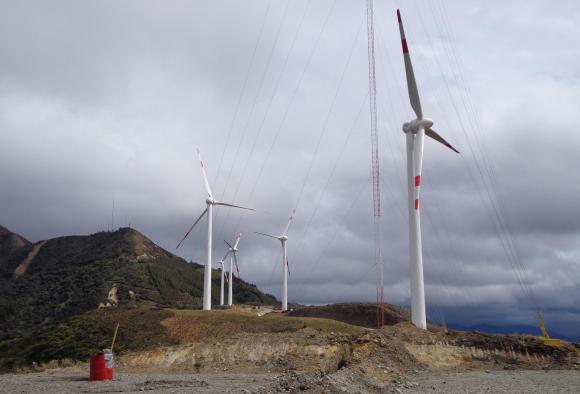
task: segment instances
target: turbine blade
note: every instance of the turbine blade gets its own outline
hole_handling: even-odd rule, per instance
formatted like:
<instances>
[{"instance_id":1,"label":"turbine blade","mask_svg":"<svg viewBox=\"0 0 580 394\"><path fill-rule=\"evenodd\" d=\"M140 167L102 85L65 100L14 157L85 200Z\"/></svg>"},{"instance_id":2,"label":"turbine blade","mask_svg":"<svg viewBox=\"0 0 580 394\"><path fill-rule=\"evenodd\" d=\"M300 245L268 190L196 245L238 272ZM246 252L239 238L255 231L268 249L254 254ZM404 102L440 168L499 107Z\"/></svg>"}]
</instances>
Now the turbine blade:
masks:
<instances>
[{"instance_id":1,"label":"turbine blade","mask_svg":"<svg viewBox=\"0 0 580 394\"><path fill-rule=\"evenodd\" d=\"M228 250L228 251L222 259L221 261L222 267L223 270L224 262L230 253L230 250Z\"/></svg>"},{"instance_id":2,"label":"turbine blade","mask_svg":"<svg viewBox=\"0 0 580 394\"><path fill-rule=\"evenodd\" d=\"M239 206L231 204L225 203L217 202L213 205L217 205L231 207L247 210L255 211L255 209Z\"/></svg>"},{"instance_id":3,"label":"turbine blade","mask_svg":"<svg viewBox=\"0 0 580 394\"><path fill-rule=\"evenodd\" d=\"M189 229L181 240L176 247L177 250L183 242L188 236L193 229L197 224L203 217L207 212L207 207L203 212L193 224Z\"/></svg>"},{"instance_id":4,"label":"turbine blade","mask_svg":"<svg viewBox=\"0 0 580 394\"><path fill-rule=\"evenodd\" d=\"M237 254L235 252L233 253L234 261L235 265L238 276L238 278L241 278L238 265L237 258Z\"/></svg>"},{"instance_id":5,"label":"turbine blade","mask_svg":"<svg viewBox=\"0 0 580 394\"><path fill-rule=\"evenodd\" d=\"M254 232L254 233L265 236L277 239L279 238L276 236L271 235L259 232Z\"/></svg>"},{"instance_id":6,"label":"turbine blade","mask_svg":"<svg viewBox=\"0 0 580 394\"><path fill-rule=\"evenodd\" d=\"M208 180L205 170L204 164L202 159L201 154L199 149L197 149L197 152L200 163L204 181L205 186L206 190L207 193L210 198L214 198L213 197L210 186Z\"/></svg>"},{"instance_id":7,"label":"turbine blade","mask_svg":"<svg viewBox=\"0 0 580 394\"><path fill-rule=\"evenodd\" d=\"M284 236L286 236L290 227L291 223L292 223L295 212L295 210L293 210L286 227L283 233Z\"/></svg>"},{"instance_id":8,"label":"turbine blade","mask_svg":"<svg viewBox=\"0 0 580 394\"><path fill-rule=\"evenodd\" d=\"M428 136L444 145L457 153L461 153L456 149L450 144L442 137L432 129L430 128L425 130L425 134Z\"/></svg>"},{"instance_id":9,"label":"turbine blade","mask_svg":"<svg viewBox=\"0 0 580 394\"><path fill-rule=\"evenodd\" d=\"M400 12L401 11L397 10L397 16L398 20L403 52L406 75L408 91L411 105L418 119L422 119L422 111L416 82L412 65L404 30Z\"/></svg>"},{"instance_id":10,"label":"turbine blade","mask_svg":"<svg viewBox=\"0 0 580 394\"><path fill-rule=\"evenodd\" d=\"M286 264L288 272L288 276L290 276L289 261L287 258L286 263Z\"/></svg>"},{"instance_id":11,"label":"turbine blade","mask_svg":"<svg viewBox=\"0 0 580 394\"><path fill-rule=\"evenodd\" d=\"M230 252L232 252L234 248L233 247L232 245L225 240L224 241L228 246L230 248Z\"/></svg>"},{"instance_id":12,"label":"turbine blade","mask_svg":"<svg viewBox=\"0 0 580 394\"><path fill-rule=\"evenodd\" d=\"M243 233L239 233L239 234L234 245L234 249L236 249L240 241L242 234Z\"/></svg>"}]
</instances>

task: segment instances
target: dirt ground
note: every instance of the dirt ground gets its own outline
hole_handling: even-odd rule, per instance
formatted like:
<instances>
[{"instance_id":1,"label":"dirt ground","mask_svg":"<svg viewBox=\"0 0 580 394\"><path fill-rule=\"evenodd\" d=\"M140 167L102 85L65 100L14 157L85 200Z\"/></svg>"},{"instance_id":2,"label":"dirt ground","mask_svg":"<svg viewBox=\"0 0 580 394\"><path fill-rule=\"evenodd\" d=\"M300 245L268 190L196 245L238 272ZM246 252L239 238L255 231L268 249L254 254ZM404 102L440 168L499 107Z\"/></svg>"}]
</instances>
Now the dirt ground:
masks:
<instances>
[{"instance_id":1,"label":"dirt ground","mask_svg":"<svg viewBox=\"0 0 580 394\"><path fill-rule=\"evenodd\" d=\"M124 372L116 373L112 381L92 382L88 379L88 365L86 368L80 367L74 367L54 369L38 373L0 375L0 385L2 393L41 393L45 394L68 393L138 393L142 392L155 393L230 393L267 392L269 388L275 385L279 374L217 373L130 373Z\"/></svg>"},{"instance_id":2,"label":"dirt ground","mask_svg":"<svg viewBox=\"0 0 580 394\"><path fill-rule=\"evenodd\" d=\"M434 393L468 393L472 394L489 393L578 393L580 389L580 370L546 370L544 371L482 371L460 372L426 372L415 377L414 382L416 386L402 390L403 393L413 394Z\"/></svg>"},{"instance_id":3,"label":"dirt ground","mask_svg":"<svg viewBox=\"0 0 580 394\"><path fill-rule=\"evenodd\" d=\"M57 363L37 365L28 373L0 375L0 393L103 393L107 392L196 393L253 393L257 394L306 392L313 393L477 393L580 392L580 345L569 344L553 347L544 345L540 338L528 336L495 336L473 332L447 331L435 326L428 331L419 330L406 320L378 330L368 329L329 319L313 317L295 317L274 314L258 317L254 311L233 310L208 313L196 311L169 311L170 315L161 322L170 344L160 344L150 349L120 353L116 359L115 379L108 382L89 382L87 363L75 364Z\"/></svg>"},{"instance_id":4,"label":"dirt ground","mask_svg":"<svg viewBox=\"0 0 580 394\"><path fill-rule=\"evenodd\" d=\"M45 394L60 393L190 393L253 393L260 394L280 392L343 393L385 392L415 394L426 393L577 393L580 386L580 372L568 370L526 371L488 371L442 372L424 371L413 376L398 388L385 387L384 390L363 390L351 376L329 376L317 380L310 376L294 374L259 373L151 373L119 372L112 381L100 382L89 382L87 368L78 366L48 370L37 373L0 375L0 385L3 393L41 393Z\"/></svg>"}]
</instances>

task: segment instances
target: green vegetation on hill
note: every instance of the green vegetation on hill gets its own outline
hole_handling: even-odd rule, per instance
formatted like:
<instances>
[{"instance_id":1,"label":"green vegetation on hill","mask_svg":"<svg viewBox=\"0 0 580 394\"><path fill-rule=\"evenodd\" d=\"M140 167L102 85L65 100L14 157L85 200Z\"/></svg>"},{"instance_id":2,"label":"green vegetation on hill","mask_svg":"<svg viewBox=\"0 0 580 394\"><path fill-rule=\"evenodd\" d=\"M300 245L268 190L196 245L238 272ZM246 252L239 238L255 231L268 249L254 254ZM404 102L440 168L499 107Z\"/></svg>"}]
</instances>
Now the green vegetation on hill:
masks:
<instances>
[{"instance_id":1,"label":"green vegetation on hill","mask_svg":"<svg viewBox=\"0 0 580 394\"><path fill-rule=\"evenodd\" d=\"M90 356L110 347L115 325L120 325L114 351L118 354L128 351L135 351L153 349L159 346L175 345L196 342L221 340L243 333L257 334L264 333L291 333L307 328L323 333L336 333L348 335L356 335L365 332L363 328L328 319L305 317L290 317L284 314L274 313L259 317L249 309L232 309L205 311L197 310L145 308L132 309L122 308L108 308L93 311L41 325L31 331L17 337L0 341L0 372L28 366L34 363L40 364L54 360L73 360L86 361Z\"/></svg>"},{"instance_id":2,"label":"green vegetation on hill","mask_svg":"<svg viewBox=\"0 0 580 394\"><path fill-rule=\"evenodd\" d=\"M6 228L0 225L0 276L4 277L4 272L10 270L10 264L14 261L19 261L20 257L24 258L30 247L30 242L21 236L11 232ZM12 271L17 267L13 266Z\"/></svg>"},{"instance_id":3,"label":"green vegetation on hill","mask_svg":"<svg viewBox=\"0 0 580 394\"><path fill-rule=\"evenodd\" d=\"M98 310L41 325L34 329L18 336L0 341L0 371L9 370L16 368L30 365L34 362L41 363L53 360L75 360L86 361L90 356L110 347L115 326L119 323L120 327L115 345L115 354L128 350L142 350L161 345L171 345L177 343L167 335L166 330L161 324L162 320L173 315L171 311L160 309L133 309L115 308Z\"/></svg>"},{"instance_id":4,"label":"green vegetation on hill","mask_svg":"<svg viewBox=\"0 0 580 394\"><path fill-rule=\"evenodd\" d=\"M159 247L136 230L124 228L114 232L102 232L87 236L68 236L51 239L42 244L32 244L2 227L0 231L0 314L2 321L0 328L0 340L7 339L50 323L97 309L101 303L106 304L109 291L116 286L118 305L130 308L155 307L189 308L194 309L202 307L203 267L195 263L189 263ZM236 303L253 303L274 305L278 301L272 296L261 292L253 285L236 278L234 282L234 298ZM212 300L214 305L219 302L219 271L213 270ZM37 253L28 265L23 264L36 245ZM21 274L15 275L18 266Z\"/></svg>"}]
</instances>

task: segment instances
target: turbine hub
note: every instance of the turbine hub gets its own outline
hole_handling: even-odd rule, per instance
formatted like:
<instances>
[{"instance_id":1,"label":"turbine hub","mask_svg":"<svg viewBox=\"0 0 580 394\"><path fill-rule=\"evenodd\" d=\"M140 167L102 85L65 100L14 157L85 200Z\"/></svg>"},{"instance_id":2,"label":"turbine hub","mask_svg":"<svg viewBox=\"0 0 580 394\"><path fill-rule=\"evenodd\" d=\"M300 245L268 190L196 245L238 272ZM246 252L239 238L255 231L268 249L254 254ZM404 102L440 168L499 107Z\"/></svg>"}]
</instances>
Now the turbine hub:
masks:
<instances>
[{"instance_id":1,"label":"turbine hub","mask_svg":"<svg viewBox=\"0 0 580 394\"><path fill-rule=\"evenodd\" d=\"M207 197L206 200L206 204L209 205L214 205L216 202L216 200L211 197Z\"/></svg>"},{"instance_id":2,"label":"turbine hub","mask_svg":"<svg viewBox=\"0 0 580 394\"><path fill-rule=\"evenodd\" d=\"M402 128L404 133L413 132L411 133L415 134L418 132L421 127L425 130L430 128L433 124L432 120L428 118L423 118L421 119L416 119L409 122L404 123Z\"/></svg>"},{"instance_id":3,"label":"turbine hub","mask_svg":"<svg viewBox=\"0 0 580 394\"><path fill-rule=\"evenodd\" d=\"M285 235L281 235L283 236L278 237L279 240L283 242L288 240L288 237Z\"/></svg>"}]
</instances>

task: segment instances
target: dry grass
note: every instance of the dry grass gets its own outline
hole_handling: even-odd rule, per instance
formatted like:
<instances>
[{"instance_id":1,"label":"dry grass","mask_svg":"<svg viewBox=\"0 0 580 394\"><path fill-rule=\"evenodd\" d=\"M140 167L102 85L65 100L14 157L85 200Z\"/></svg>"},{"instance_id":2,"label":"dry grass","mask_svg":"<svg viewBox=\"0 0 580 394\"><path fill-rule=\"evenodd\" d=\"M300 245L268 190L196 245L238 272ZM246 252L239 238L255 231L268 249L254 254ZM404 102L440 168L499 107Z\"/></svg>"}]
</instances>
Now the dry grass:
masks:
<instances>
[{"instance_id":1,"label":"dry grass","mask_svg":"<svg viewBox=\"0 0 580 394\"><path fill-rule=\"evenodd\" d=\"M300 318L296 317L283 317L284 319L289 320L296 320L303 321L305 326L322 332L329 333L333 332L342 334L355 335L360 334L368 330L362 327L356 326L330 319L322 318L316 318L304 317Z\"/></svg>"},{"instance_id":2,"label":"dry grass","mask_svg":"<svg viewBox=\"0 0 580 394\"><path fill-rule=\"evenodd\" d=\"M161 324L166 328L170 337L182 343L215 340L238 333L271 333L294 332L307 327L324 333L338 333L351 335L361 333L366 329L329 319L317 318L291 317L276 313L272 313L259 317L252 310L238 309L228 310L197 311L187 310L172 310L173 315L163 320Z\"/></svg>"}]
</instances>

